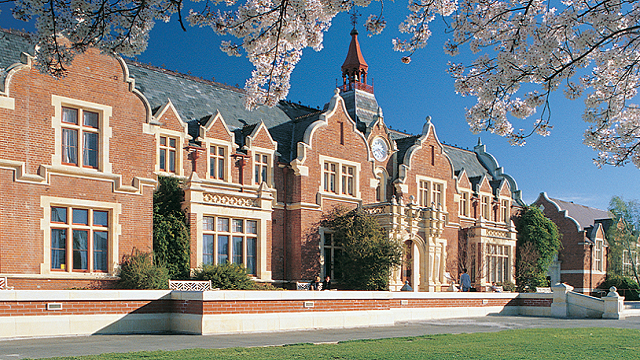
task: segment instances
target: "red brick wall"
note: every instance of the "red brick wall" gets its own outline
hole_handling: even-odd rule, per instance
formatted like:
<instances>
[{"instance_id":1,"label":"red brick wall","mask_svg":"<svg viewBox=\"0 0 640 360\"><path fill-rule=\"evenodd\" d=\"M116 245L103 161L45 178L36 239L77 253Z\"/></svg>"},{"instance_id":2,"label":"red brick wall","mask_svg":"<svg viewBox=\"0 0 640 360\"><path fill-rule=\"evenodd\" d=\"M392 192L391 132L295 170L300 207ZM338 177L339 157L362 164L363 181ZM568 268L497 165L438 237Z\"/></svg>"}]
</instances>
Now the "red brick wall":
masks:
<instances>
[{"instance_id":1,"label":"red brick wall","mask_svg":"<svg viewBox=\"0 0 640 360\"><path fill-rule=\"evenodd\" d=\"M77 56L69 67L69 74L61 79L55 79L38 71L35 67L18 71L8 84L8 91L15 100L15 110L0 109L0 159L24 162L26 171L30 174L37 174L41 165L51 165L55 141L55 133L51 122L55 112L51 102L54 95L111 106L113 112L109 122L111 137L109 141L109 161L112 166L112 173L122 177L122 184L132 186L134 177L154 178L153 169L155 162L155 144L153 136L142 133L143 123L147 120L144 105L138 96L129 91L129 84L124 81L122 67L115 58L101 54L96 50L89 50L86 54ZM39 225L44 213L39 201L43 196L100 201L122 204L122 212L117 220L122 232L119 239L119 253L111 255L117 260L135 248L149 252L152 247L152 188L146 187L142 195L132 195L114 192L115 184L109 180L90 180L83 177L72 177L64 175L49 175L50 185L37 185L14 181L14 172L2 169L0 175L2 214L0 222L0 273L11 274L39 274L43 256L50 256L43 253L44 234Z\"/></svg>"}]
</instances>

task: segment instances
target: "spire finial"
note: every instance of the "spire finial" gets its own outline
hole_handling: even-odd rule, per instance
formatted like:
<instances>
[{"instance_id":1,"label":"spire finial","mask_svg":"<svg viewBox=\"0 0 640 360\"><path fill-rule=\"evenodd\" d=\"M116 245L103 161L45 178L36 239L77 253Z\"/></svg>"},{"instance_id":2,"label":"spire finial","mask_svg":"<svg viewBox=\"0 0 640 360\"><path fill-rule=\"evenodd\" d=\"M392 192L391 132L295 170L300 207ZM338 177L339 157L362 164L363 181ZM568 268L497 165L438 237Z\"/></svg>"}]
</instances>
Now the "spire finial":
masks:
<instances>
[{"instance_id":1,"label":"spire finial","mask_svg":"<svg viewBox=\"0 0 640 360\"><path fill-rule=\"evenodd\" d=\"M357 10L355 6L356 5L352 5L352 12L350 16L351 18L351 22L353 26L353 30L356 30L357 32L356 28L358 19L361 15Z\"/></svg>"}]
</instances>

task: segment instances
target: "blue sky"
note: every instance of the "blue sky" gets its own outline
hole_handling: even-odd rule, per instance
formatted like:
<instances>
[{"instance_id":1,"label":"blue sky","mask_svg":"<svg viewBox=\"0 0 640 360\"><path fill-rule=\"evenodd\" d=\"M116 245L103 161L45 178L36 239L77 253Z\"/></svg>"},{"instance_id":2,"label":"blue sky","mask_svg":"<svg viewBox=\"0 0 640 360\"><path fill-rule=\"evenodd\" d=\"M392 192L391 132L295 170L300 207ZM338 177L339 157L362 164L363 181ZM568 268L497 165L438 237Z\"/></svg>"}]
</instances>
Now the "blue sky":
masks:
<instances>
[{"instance_id":1,"label":"blue sky","mask_svg":"<svg viewBox=\"0 0 640 360\"><path fill-rule=\"evenodd\" d=\"M381 35L367 37L362 24L370 12L378 13L377 3L368 9L359 9L363 14L359 21L360 43L363 54L369 66L369 84L373 80L376 98L384 113L385 123L391 128L415 134L420 133L426 117L431 116L441 142L472 150L479 137L507 174L513 176L522 192L524 201L531 204L543 190L551 197L606 210L612 195L622 196L625 200L640 199L640 170L631 165L622 168L606 167L599 169L591 162L596 152L582 144L582 135L587 126L581 119L582 100L568 101L559 92L552 97L552 124L554 128L548 137L532 136L524 147L512 146L503 138L490 133L472 134L465 119L465 108L473 106L475 99L461 97L455 93L452 79L446 72L448 61L467 63L473 58L464 56L452 57L444 54L442 45L448 37L440 20L434 20L433 35L427 47L414 54L409 65L400 62L401 54L392 50L391 39L400 36L396 28L406 11L405 2L389 2L386 7L387 28ZM188 28L186 33L181 30L174 18L170 23L158 22L152 31L147 51L137 57L138 61L228 84L242 87L253 69L246 58L229 57L218 49L222 39L207 28ZM341 73L340 68L346 56L352 27L348 14L341 14L333 20L332 28L325 34L324 49L319 53L307 48L293 75L289 100L311 106L322 106L329 101ZM7 4L1 4L0 27L30 30L34 26L11 19ZM530 128L532 121L513 124L517 128Z\"/></svg>"}]
</instances>

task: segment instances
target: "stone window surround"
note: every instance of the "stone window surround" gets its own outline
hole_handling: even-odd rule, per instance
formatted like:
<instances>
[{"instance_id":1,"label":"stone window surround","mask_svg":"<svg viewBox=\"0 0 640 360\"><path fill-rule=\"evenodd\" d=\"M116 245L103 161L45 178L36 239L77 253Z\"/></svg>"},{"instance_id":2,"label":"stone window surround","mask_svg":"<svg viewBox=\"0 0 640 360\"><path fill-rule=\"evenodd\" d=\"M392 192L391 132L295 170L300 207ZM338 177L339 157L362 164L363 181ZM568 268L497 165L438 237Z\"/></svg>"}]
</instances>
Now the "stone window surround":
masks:
<instances>
[{"instance_id":1,"label":"stone window surround","mask_svg":"<svg viewBox=\"0 0 640 360\"><path fill-rule=\"evenodd\" d=\"M110 126L110 121L112 114L112 107L110 106L65 97L56 95L52 95L52 105L54 108L54 115L52 118L52 126L55 132L54 151L52 155L52 164L53 168L73 168L84 173L89 174L98 172L105 173L112 173L112 165L109 161L109 141L112 136L112 129ZM91 111L99 114L99 144L98 167L94 168L75 165L67 165L62 162L62 130L63 126L62 117L62 107ZM78 139L79 143L82 140Z\"/></svg>"},{"instance_id":2,"label":"stone window surround","mask_svg":"<svg viewBox=\"0 0 640 360\"><path fill-rule=\"evenodd\" d=\"M206 167L207 171L206 174L206 178L210 180L215 181L231 182L231 147L229 142L213 140L209 139L206 143L207 164ZM225 153L224 158L224 179L220 179L216 177L211 177L210 175L211 169L210 165L211 151L212 146L224 148Z\"/></svg>"},{"instance_id":3,"label":"stone window surround","mask_svg":"<svg viewBox=\"0 0 640 360\"><path fill-rule=\"evenodd\" d=\"M340 198L352 200L355 199L361 199L360 184L361 164L356 162L346 160L322 155L320 155L319 158L320 178L319 191L322 195L334 198ZM326 162L336 164L337 168L336 175L336 191L334 192L324 191L324 177L323 170ZM342 184L342 169L343 165L355 168L353 181L354 187L354 195L348 195L343 193Z\"/></svg>"},{"instance_id":4,"label":"stone window surround","mask_svg":"<svg viewBox=\"0 0 640 360\"><path fill-rule=\"evenodd\" d=\"M240 237L243 239L242 252L242 265L248 268L248 256L247 239L255 239L256 243L256 253L254 254L254 264L257 264L257 250L260 225L260 220L256 219L247 219L236 216L224 215L211 215L205 214L203 217L203 229L202 240L203 244L202 253L203 253L202 262L204 265L204 235L213 235L212 262L209 264L219 264L218 257L219 252L218 245L218 235L228 236L228 251L227 256L229 262L233 263L233 237ZM228 227L228 231L223 231L218 228L218 218L229 219ZM243 225L243 232L238 232L233 230L234 220L241 220ZM211 218L213 222L213 229L204 229L204 218ZM256 223L256 233L252 233L248 232L248 221L252 221Z\"/></svg>"},{"instance_id":5,"label":"stone window surround","mask_svg":"<svg viewBox=\"0 0 640 360\"><path fill-rule=\"evenodd\" d=\"M155 134L156 147L156 151L155 172L167 176L176 176L183 177L184 175L183 150L183 146L185 142L186 138L186 134L182 132L165 129L160 128ZM160 169L160 137L174 138L177 142L176 151L175 168L175 172L165 171Z\"/></svg>"},{"instance_id":6,"label":"stone window surround","mask_svg":"<svg viewBox=\"0 0 640 360\"><path fill-rule=\"evenodd\" d=\"M417 193L416 200L420 205L420 193L421 187L420 185L423 180L429 183L429 190L428 192L429 198L427 202L430 205L433 202L433 184L438 184L442 186L441 196L442 200L441 207L442 205L442 211L446 212L447 206L446 207L447 197L447 184L446 180L438 179L430 177L420 175L416 175L416 187ZM439 204L433 204L436 206Z\"/></svg>"},{"instance_id":7,"label":"stone window surround","mask_svg":"<svg viewBox=\"0 0 640 360\"><path fill-rule=\"evenodd\" d=\"M98 272L75 272L70 269L63 271L51 269L51 229L56 228L56 224L51 222L51 207L71 207L109 211L109 227L108 225L109 236L107 248L108 253L107 270L107 274L114 274L116 269L115 265L118 261L119 238L121 234L121 226L118 221L119 217L122 212L122 205L118 203L114 203L98 201L42 196L41 199L41 207L44 215L42 219L40 228L43 232L44 237L43 242L43 261L40 271L41 274L49 274L61 276L83 276L102 277L106 274L100 271Z\"/></svg>"}]
</instances>

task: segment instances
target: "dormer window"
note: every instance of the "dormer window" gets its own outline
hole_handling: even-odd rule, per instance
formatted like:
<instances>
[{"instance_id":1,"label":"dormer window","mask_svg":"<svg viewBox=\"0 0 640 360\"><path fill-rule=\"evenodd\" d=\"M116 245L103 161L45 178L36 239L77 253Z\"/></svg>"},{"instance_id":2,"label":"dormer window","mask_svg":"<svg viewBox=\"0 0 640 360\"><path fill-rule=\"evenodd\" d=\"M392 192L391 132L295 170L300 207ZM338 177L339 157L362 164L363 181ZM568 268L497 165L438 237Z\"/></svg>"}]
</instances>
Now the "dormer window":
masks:
<instances>
[{"instance_id":1,"label":"dormer window","mask_svg":"<svg viewBox=\"0 0 640 360\"><path fill-rule=\"evenodd\" d=\"M214 146L210 146L209 153L209 177L213 179L225 180L225 160L226 152L225 147L212 145Z\"/></svg>"},{"instance_id":2,"label":"dormer window","mask_svg":"<svg viewBox=\"0 0 640 360\"><path fill-rule=\"evenodd\" d=\"M268 178L269 168L269 163L268 159L269 159L267 155L263 154L256 153L254 156L254 183L259 186L263 182L269 184Z\"/></svg>"},{"instance_id":3,"label":"dormer window","mask_svg":"<svg viewBox=\"0 0 640 360\"><path fill-rule=\"evenodd\" d=\"M159 161L159 166L160 170L165 172L176 173L176 157L177 145L178 141L176 138L165 136L160 136Z\"/></svg>"}]
</instances>

